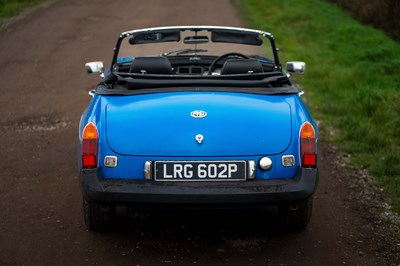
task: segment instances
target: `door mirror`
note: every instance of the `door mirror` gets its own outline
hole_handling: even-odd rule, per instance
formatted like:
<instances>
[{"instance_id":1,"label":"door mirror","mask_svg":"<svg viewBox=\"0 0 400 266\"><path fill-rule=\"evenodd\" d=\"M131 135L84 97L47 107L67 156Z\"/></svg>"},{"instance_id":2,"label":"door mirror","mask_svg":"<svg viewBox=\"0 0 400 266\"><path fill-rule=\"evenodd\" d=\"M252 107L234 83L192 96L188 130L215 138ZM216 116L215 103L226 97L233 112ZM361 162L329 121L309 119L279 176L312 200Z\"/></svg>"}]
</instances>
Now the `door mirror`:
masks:
<instances>
[{"instance_id":1,"label":"door mirror","mask_svg":"<svg viewBox=\"0 0 400 266\"><path fill-rule=\"evenodd\" d=\"M304 74L305 72L306 65L305 62L294 61L292 62L287 62L286 65L286 70L288 73L299 74Z\"/></svg>"},{"instance_id":2,"label":"door mirror","mask_svg":"<svg viewBox=\"0 0 400 266\"><path fill-rule=\"evenodd\" d=\"M102 61L97 61L95 62L89 62L85 64L85 67L88 74L103 74L104 72L104 65Z\"/></svg>"}]
</instances>

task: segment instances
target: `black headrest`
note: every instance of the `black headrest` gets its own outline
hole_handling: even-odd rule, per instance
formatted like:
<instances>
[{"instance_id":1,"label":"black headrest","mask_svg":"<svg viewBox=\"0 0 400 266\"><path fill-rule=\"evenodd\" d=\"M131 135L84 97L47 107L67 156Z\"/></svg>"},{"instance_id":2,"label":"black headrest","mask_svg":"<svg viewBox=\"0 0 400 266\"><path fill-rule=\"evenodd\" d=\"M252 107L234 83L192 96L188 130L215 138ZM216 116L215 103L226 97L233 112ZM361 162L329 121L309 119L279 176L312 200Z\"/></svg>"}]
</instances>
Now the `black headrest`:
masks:
<instances>
[{"instance_id":1,"label":"black headrest","mask_svg":"<svg viewBox=\"0 0 400 266\"><path fill-rule=\"evenodd\" d=\"M166 57L136 57L133 61L130 68L130 73L152 74L165 74L167 75L172 74L172 67L169 61Z\"/></svg>"},{"instance_id":2,"label":"black headrest","mask_svg":"<svg viewBox=\"0 0 400 266\"><path fill-rule=\"evenodd\" d=\"M261 63L256 59L228 59L224 64L221 70L221 75L228 74L244 74L257 73L261 73L263 72L263 68Z\"/></svg>"}]
</instances>

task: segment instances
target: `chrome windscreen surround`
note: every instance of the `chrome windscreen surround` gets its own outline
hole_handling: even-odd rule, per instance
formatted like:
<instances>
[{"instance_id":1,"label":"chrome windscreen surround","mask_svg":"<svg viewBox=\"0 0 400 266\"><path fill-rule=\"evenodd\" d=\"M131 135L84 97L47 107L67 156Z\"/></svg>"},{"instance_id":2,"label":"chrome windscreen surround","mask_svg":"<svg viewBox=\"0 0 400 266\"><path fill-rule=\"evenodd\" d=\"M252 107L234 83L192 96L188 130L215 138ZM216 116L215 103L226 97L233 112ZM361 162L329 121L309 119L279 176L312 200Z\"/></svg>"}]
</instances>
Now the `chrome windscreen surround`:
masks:
<instances>
[{"instance_id":1,"label":"chrome windscreen surround","mask_svg":"<svg viewBox=\"0 0 400 266\"><path fill-rule=\"evenodd\" d=\"M193 30L191 31L200 30L224 30L222 29L229 30L240 31L256 33L267 37L272 35L271 33L263 31L245 28L234 27L218 26L169 26L165 27L159 27L147 28L139 29L123 32L122 31L121 36L130 36L134 34L134 33L145 32L157 31L164 30Z\"/></svg>"},{"instance_id":2,"label":"chrome windscreen surround","mask_svg":"<svg viewBox=\"0 0 400 266\"><path fill-rule=\"evenodd\" d=\"M111 67L112 72L119 70L116 65L121 45L124 38L132 36L136 34L157 32L164 31L172 31L177 30L182 31L190 31L194 32L205 31L209 31L209 32L221 30L230 31L247 34L254 35L268 39L270 43L273 55L275 65L273 69L281 71L281 65L280 65L274 38L272 34L268 32L253 29L233 27L219 26L169 26L165 27L160 27L146 28L127 31L121 33L118 38L117 43L114 49L114 55L112 60Z\"/></svg>"},{"instance_id":3,"label":"chrome windscreen surround","mask_svg":"<svg viewBox=\"0 0 400 266\"><path fill-rule=\"evenodd\" d=\"M144 175L146 180L151 180L153 177L153 173L152 162L150 161L146 161L144 165Z\"/></svg>"},{"instance_id":4,"label":"chrome windscreen surround","mask_svg":"<svg viewBox=\"0 0 400 266\"><path fill-rule=\"evenodd\" d=\"M256 162L254 161L248 161L248 174L247 179L255 179L256 175Z\"/></svg>"}]
</instances>

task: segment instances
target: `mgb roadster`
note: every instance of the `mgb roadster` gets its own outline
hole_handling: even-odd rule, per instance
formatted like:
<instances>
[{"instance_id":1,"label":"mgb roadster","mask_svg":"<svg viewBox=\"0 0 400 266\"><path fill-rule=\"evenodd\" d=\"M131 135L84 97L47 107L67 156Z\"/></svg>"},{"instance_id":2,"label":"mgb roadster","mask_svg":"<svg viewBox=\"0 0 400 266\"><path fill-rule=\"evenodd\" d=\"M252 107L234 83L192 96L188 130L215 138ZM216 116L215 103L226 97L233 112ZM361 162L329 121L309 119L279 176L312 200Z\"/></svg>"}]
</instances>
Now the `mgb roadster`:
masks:
<instances>
[{"instance_id":1,"label":"mgb roadster","mask_svg":"<svg viewBox=\"0 0 400 266\"><path fill-rule=\"evenodd\" d=\"M118 37L111 63L105 70L103 62L91 62L86 64L87 73L101 75L100 83L89 93L92 97L90 103L80 119L78 158L80 182L83 195L83 208L85 224L89 230L99 230L111 227L117 206L227 206L276 206L279 219L289 228L302 229L309 223L312 209L313 197L318 181L318 129L301 97L303 93L290 79L290 75L305 73L305 63L296 61L286 63L286 68L282 68L272 34L264 31L240 28L209 26L176 26L141 29L123 32Z\"/></svg>"}]
</instances>

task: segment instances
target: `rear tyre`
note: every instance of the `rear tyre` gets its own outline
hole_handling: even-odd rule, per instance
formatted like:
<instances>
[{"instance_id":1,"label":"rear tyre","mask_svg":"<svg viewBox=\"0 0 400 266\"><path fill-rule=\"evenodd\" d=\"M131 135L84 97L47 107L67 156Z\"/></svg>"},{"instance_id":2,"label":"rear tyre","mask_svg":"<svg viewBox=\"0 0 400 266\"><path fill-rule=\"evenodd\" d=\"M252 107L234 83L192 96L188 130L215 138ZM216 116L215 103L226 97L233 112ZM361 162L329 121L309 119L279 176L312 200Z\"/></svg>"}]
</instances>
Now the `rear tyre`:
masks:
<instances>
[{"instance_id":1,"label":"rear tyre","mask_svg":"<svg viewBox=\"0 0 400 266\"><path fill-rule=\"evenodd\" d=\"M100 231L105 230L110 228L114 220L116 211L115 206L108 204L101 204L97 202L83 198L83 211L85 223L88 230L93 231Z\"/></svg>"},{"instance_id":2,"label":"rear tyre","mask_svg":"<svg viewBox=\"0 0 400 266\"><path fill-rule=\"evenodd\" d=\"M301 230L305 228L309 223L311 218L313 203L313 197L306 199L306 200L291 204L287 204L279 206L278 209L280 218L284 226L287 228L295 230Z\"/></svg>"}]
</instances>

